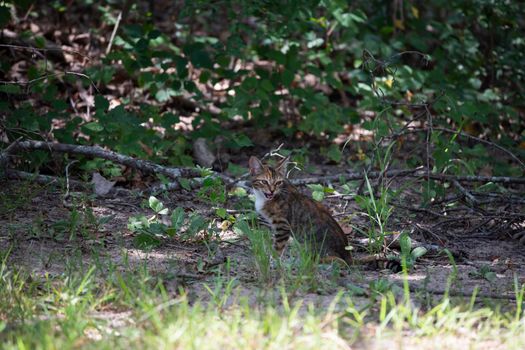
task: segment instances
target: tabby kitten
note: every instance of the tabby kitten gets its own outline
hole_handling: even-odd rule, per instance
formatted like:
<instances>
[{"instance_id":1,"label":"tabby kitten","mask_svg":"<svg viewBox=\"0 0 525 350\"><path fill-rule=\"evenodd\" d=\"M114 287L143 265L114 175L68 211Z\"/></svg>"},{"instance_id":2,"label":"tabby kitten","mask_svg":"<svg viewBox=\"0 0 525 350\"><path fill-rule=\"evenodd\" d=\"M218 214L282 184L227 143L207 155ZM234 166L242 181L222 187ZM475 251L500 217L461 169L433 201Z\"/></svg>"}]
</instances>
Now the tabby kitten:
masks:
<instances>
[{"instance_id":1,"label":"tabby kitten","mask_svg":"<svg viewBox=\"0 0 525 350\"><path fill-rule=\"evenodd\" d=\"M250 173L252 177L252 184L255 196L255 209L271 228L274 235L274 248L281 255L291 235L300 242L308 244L324 260L343 259L348 265L352 264L352 258L350 252L345 249L348 243L346 236L339 225L324 206L298 191L286 178L287 168L289 158L282 159L274 168L264 164L257 158L253 156L249 159Z\"/></svg>"}]
</instances>

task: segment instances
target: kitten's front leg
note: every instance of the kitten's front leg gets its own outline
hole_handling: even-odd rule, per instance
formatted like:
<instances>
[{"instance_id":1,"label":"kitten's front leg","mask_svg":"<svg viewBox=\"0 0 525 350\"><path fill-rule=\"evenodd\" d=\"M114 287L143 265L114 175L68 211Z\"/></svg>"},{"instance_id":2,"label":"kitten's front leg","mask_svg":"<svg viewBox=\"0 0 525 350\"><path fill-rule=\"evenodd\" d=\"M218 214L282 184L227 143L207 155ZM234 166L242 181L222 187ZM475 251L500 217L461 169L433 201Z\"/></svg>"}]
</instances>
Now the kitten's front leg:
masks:
<instances>
[{"instance_id":1,"label":"kitten's front leg","mask_svg":"<svg viewBox=\"0 0 525 350\"><path fill-rule=\"evenodd\" d=\"M277 219L272 222L273 232L274 233L273 240L273 244L274 248L278 254L279 258L281 257L288 242L291 234L291 229L289 224L287 220L283 219Z\"/></svg>"}]
</instances>

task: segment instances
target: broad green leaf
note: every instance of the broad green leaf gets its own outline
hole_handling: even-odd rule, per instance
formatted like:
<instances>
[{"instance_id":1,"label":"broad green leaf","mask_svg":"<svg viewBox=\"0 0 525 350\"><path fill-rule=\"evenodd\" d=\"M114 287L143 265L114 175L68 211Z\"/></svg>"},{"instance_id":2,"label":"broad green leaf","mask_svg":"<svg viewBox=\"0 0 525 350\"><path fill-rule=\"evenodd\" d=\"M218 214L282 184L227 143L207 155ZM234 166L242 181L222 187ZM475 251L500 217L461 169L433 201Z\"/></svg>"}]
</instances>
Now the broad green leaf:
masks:
<instances>
[{"instance_id":1,"label":"broad green leaf","mask_svg":"<svg viewBox=\"0 0 525 350\"><path fill-rule=\"evenodd\" d=\"M184 223L185 213L183 208L179 207L177 207L172 213L171 217L171 221L172 227L173 228L178 232Z\"/></svg>"},{"instance_id":2,"label":"broad green leaf","mask_svg":"<svg viewBox=\"0 0 525 350\"><path fill-rule=\"evenodd\" d=\"M189 179L183 178L178 178L177 180L179 184L180 184L182 188L188 191L191 191L191 183Z\"/></svg>"},{"instance_id":3,"label":"broad green leaf","mask_svg":"<svg viewBox=\"0 0 525 350\"><path fill-rule=\"evenodd\" d=\"M411 255L414 258L412 259L417 259L426 254L427 253L427 249L423 247L417 247L412 250Z\"/></svg>"},{"instance_id":4,"label":"broad green leaf","mask_svg":"<svg viewBox=\"0 0 525 350\"><path fill-rule=\"evenodd\" d=\"M320 202L324 199L325 195L324 191L314 191L312 194L313 199Z\"/></svg>"},{"instance_id":5,"label":"broad green leaf","mask_svg":"<svg viewBox=\"0 0 525 350\"><path fill-rule=\"evenodd\" d=\"M143 232L141 233L140 233L134 238L134 242L135 246L141 249L149 249L157 246L160 245L160 240L153 236L153 235Z\"/></svg>"},{"instance_id":6,"label":"broad green leaf","mask_svg":"<svg viewBox=\"0 0 525 350\"><path fill-rule=\"evenodd\" d=\"M104 127L97 122L90 122L92 123L85 124L83 127L89 130L96 132L100 132L104 130Z\"/></svg>"},{"instance_id":7,"label":"broad green leaf","mask_svg":"<svg viewBox=\"0 0 525 350\"><path fill-rule=\"evenodd\" d=\"M152 196L150 196L149 199L149 207L154 211L157 213L159 213L164 207L163 203L159 201L156 197Z\"/></svg>"}]
</instances>

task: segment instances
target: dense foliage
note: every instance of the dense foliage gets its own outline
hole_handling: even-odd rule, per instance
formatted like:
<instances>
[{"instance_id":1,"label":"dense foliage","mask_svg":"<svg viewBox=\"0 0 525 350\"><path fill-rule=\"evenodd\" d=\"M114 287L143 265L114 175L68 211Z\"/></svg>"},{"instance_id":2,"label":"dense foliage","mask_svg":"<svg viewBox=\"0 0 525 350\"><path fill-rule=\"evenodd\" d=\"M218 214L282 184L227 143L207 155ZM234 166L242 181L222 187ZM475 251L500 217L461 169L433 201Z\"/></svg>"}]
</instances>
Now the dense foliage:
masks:
<instances>
[{"instance_id":1,"label":"dense foliage","mask_svg":"<svg viewBox=\"0 0 525 350\"><path fill-rule=\"evenodd\" d=\"M507 157L494 158L490 145L467 142L456 134L439 130L446 128L498 143L523 155L524 139L523 97L525 77L524 17L519 2L492 0L456 1L316 1L193 1L177 3L163 1L143 3L130 1L74 2L57 0L50 2L3 2L0 8L0 24L6 31L15 32L16 42L44 50L1 47L0 70L4 83L0 85L2 121L8 140L24 137L51 139L66 143L99 144L119 152L172 164L191 165L191 140L201 136L214 141L220 134L223 148L234 150L255 146L249 130L264 128L277 139L287 141L287 148L300 148L306 140L316 140L325 156L332 161L364 160L369 162L371 157L342 157L340 147L330 142L339 135L345 140L356 126L372 131L376 141L389 135L402 146L405 141L424 143L427 135L400 131L408 120L415 119L409 127L432 128L430 166L437 172L505 174L521 174L523 170ZM408 165L426 164L425 153L409 152ZM62 60L55 59L50 44L74 49L64 51ZM113 169L107 162L84 162L85 168ZM29 156L37 167L48 161L45 155L37 152ZM369 146L350 145L351 153L372 152ZM116 34L107 51L108 42L117 22ZM187 126L175 128L183 119Z\"/></svg>"}]
</instances>

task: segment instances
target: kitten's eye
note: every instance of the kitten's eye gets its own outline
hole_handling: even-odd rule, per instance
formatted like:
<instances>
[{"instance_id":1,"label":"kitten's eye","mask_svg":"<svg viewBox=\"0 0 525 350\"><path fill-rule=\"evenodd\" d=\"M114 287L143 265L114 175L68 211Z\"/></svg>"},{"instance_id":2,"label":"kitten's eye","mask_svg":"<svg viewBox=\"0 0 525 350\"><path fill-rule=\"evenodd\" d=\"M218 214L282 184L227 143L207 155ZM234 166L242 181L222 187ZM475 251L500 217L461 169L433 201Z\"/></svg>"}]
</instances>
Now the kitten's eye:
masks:
<instances>
[{"instance_id":1,"label":"kitten's eye","mask_svg":"<svg viewBox=\"0 0 525 350\"><path fill-rule=\"evenodd\" d=\"M279 186L283 184L283 181L282 180L278 180L275 182L276 186Z\"/></svg>"}]
</instances>

